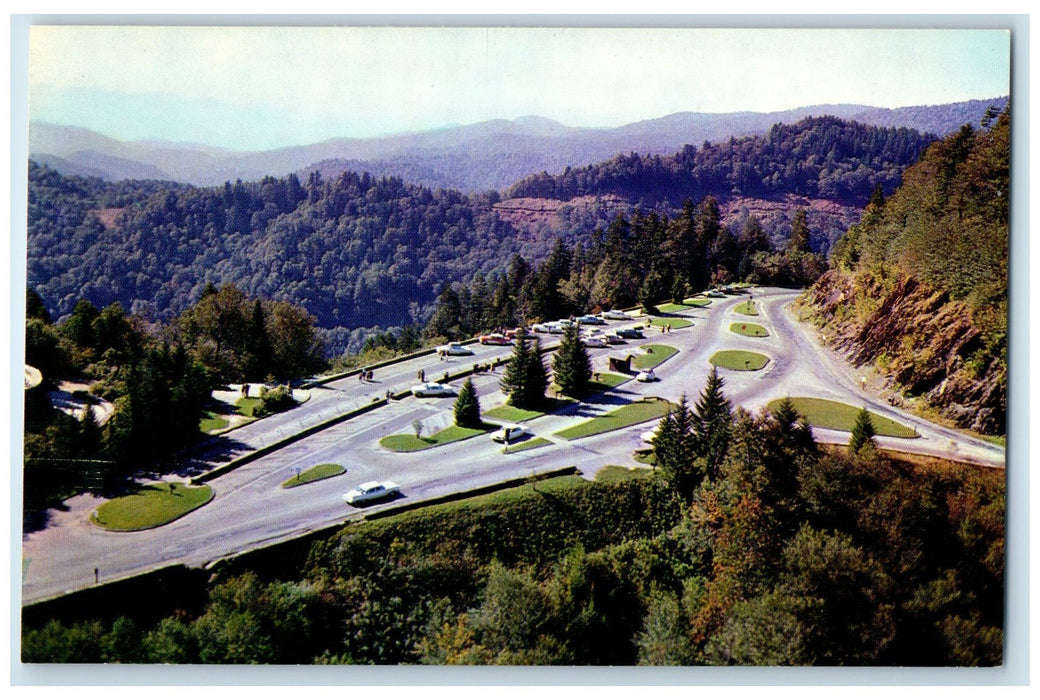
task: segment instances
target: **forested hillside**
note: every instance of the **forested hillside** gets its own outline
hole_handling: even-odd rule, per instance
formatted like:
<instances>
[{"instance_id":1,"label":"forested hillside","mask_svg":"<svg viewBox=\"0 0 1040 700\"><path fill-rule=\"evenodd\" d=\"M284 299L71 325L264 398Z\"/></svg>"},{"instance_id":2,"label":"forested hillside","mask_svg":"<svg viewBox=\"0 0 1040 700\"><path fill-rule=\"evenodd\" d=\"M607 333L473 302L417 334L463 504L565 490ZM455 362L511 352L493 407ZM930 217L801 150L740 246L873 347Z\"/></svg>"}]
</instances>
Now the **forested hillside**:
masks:
<instances>
[{"instance_id":1,"label":"forested hillside","mask_svg":"<svg viewBox=\"0 0 1040 700\"><path fill-rule=\"evenodd\" d=\"M81 297L100 307L118 301L134 312L168 319L196 301L207 284L235 283L248 292L268 299L290 300L309 309L321 327L390 326L419 321L444 284L503 266L522 248L528 256L542 255L551 243L520 239L491 213L493 198L467 197L450 190L431 191L396 179L346 173L330 181L314 174L305 184L293 176L207 189L156 182L109 184L96 179L66 178L46 168L30 164L28 281L56 316L68 314Z\"/></svg>"},{"instance_id":2,"label":"forested hillside","mask_svg":"<svg viewBox=\"0 0 1040 700\"><path fill-rule=\"evenodd\" d=\"M595 165L567 169L560 175L536 174L519 182L505 192L506 197L541 197L567 200L576 196L614 194L647 204L678 203L688 196L696 200L708 194L724 199L732 195L773 198L788 194L829 199L837 202L862 207L878 183L889 193L896 187L903 171L935 137L904 128L884 129L843 121L834 117L810 117L791 125L775 124L765 136L736 138L718 144L688 145L671 157L629 153Z\"/></svg>"},{"instance_id":3,"label":"forested hillside","mask_svg":"<svg viewBox=\"0 0 1040 700\"><path fill-rule=\"evenodd\" d=\"M499 194L470 195L408 184L400 178L345 172L329 179L316 172L303 180L293 175L205 188L155 181L108 183L96 178L64 177L44 166L30 163L29 191L28 281L56 317L67 315L82 297L100 308L118 301L129 311L164 321L196 302L207 284L234 283L250 295L302 305L328 333L329 348L336 353L361 344L360 329L424 325L444 285L470 282L474 275L501 276L518 252L534 265L545 258L557 234L568 244L589 243L595 231L607 229L619 210L629 216L681 217L686 202L698 203L718 191L720 200L737 194L771 198L784 213L746 206L729 211L745 230L757 212L763 212L773 247L783 247L799 209L806 209L809 227L819 224L815 213L830 206L828 224L833 227L863 205L876 184L891 188L929 138L907 129L881 129L817 117L792 126L776 125L765 138L733 139L721 145L688 146L673 157L621 156L607 163L568 170L561 177L537 176L518 183L510 193L568 198L591 192L589 207L565 207L548 225L514 226L515 213L497 207ZM813 229L809 247L819 252L828 248L828 233ZM710 264L704 283L710 282L715 266Z\"/></svg>"},{"instance_id":4,"label":"forested hillside","mask_svg":"<svg viewBox=\"0 0 1040 700\"><path fill-rule=\"evenodd\" d=\"M834 247L831 270L809 291L807 303L833 343L857 363L871 364L892 381L894 402L914 402L919 399L959 425L992 434L1003 434L1006 417L1010 119L1008 110L988 118L993 127L981 131L969 126L928 148L918 164L906 171L900 188L889 199L876 192L861 221Z\"/></svg>"}]
</instances>

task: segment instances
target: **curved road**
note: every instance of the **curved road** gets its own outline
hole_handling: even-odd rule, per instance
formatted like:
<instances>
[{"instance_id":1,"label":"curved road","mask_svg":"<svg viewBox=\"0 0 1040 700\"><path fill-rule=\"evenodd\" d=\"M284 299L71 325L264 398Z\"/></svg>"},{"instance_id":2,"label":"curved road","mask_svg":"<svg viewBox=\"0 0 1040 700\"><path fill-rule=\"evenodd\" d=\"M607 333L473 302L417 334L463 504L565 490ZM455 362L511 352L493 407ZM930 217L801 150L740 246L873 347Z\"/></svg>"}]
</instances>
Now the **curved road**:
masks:
<instances>
[{"instance_id":1,"label":"curved road","mask_svg":"<svg viewBox=\"0 0 1040 700\"><path fill-rule=\"evenodd\" d=\"M90 525L88 517L102 500L86 494L68 500L66 510L50 510L46 526L23 535L23 603L30 603L93 585L96 566L102 583L174 564L202 566L228 556L296 537L394 504L355 509L343 503L341 494L364 480L391 478L401 484L405 502L424 500L572 465L590 476L606 464L634 465L631 454L640 444L639 436L652 422L569 442L552 434L640 396L659 396L676 401L684 392L693 404L703 387L711 355L719 349L751 349L771 358L765 369L751 372L720 370L730 402L753 411L783 396L813 396L861 406L915 428L921 437L909 440L878 438L882 447L1003 467L1004 451L998 446L928 422L884 403L858 386L854 369L816 341L814 331L796 320L788 307L798 292L757 288L753 294L759 317L738 315L733 308L747 297L716 299L709 307L681 312L695 325L663 335L651 328L645 339L591 352L595 370L605 370L609 355L637 354L639 345L662 342L681 351L656 369L661 381L649 385L628 381L614 390L561 413L529 421L531 430L552 444L508 455L486 436L420 452L399 455L382 449L377 440L385 435L412 431L413 420L422 420L426 435L452 422L452 398L403 399L306 437L209 482L216 493L212 503L166 526L138 533L112 533ZM401 391L415 383L417 370L424 369L428 380L509 354L512 348L473 346L476 355L442 360L430 355L375 370L375 382L363 383L353 376L312 390L312 400L291 411L239 428L200 449L189 471L220 463L230 454L250 451L384 396L387 389ZM325 462L346 465L346 475L291 489L279 488L294 470ZM504 403L496 373L473 377L484 410ZM749 338L729 331L730 324L745 321L759 323L771 332L767 338ZM849 433L813 429L818 441L847 443Z\"/></svg>"}]
</instances>

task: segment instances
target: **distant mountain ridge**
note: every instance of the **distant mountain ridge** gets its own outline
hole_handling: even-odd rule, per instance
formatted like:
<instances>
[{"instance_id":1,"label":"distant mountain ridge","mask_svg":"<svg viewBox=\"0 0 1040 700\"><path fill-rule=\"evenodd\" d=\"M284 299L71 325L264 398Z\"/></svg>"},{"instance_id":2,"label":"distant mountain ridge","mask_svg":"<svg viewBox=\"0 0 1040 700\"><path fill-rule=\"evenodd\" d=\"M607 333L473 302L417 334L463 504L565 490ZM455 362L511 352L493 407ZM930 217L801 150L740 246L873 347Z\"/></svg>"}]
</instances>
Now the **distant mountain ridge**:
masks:
<instances>
[{"instance_id":1,"label":"distant mountain ridge","mask_svg":"<svg viewBox=\"0 0 1040 700\"><path fill-rule=\"evenodd\" d=\"M89 130L37 121L30 122L29 157L68 175L92 175L111 181L148 178L208 186L236 180L257 180L265 176L304 175L317 169L327 176L347 170L364 170L376 175L398 175L428 187L457 189L463 192L502 190L534 172L556 173L567 167L595 163L621 153L672 154L685 145L765 134L773 125L826 114L872 126L907 127L942 137L966 123L977 124L988 107L1005 108L1007 97L947 104L889 109L857 105L817 105L770 113L678 113L610 129L572 127L538 116L493 120L474 124L374 138L336 138L317 143L256 152L241 152L205 146L154 141L121 141Z\"/></svg>"}]
</instances>

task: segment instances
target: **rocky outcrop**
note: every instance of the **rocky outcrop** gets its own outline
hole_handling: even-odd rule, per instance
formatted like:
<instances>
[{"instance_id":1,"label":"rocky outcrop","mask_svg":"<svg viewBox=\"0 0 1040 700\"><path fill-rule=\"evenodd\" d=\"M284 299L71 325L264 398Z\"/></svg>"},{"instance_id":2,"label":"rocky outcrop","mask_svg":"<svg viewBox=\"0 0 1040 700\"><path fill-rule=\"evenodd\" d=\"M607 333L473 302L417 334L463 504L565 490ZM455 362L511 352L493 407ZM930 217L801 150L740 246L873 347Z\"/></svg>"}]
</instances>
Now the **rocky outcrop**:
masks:
<instances>
[{"instance_id":1,"label":"rocky outcrop","mask_svg":"<svg viewBox=\"0 0 1040 700\"><path fill-rule=\"evenodd\" d=\"M827 342L841 351L856 365L872 365L889 380L900 397L918 397L958 426L987 434L1003 434L1005 430L1007 381L1005 360L988 347L966 304L951 300L948 295L907 276L886 280L879 280L864 274L855 277L831 269L807 292L803 303L813 310L812 318L824 329Z\"/></svg>"}]
</instances>

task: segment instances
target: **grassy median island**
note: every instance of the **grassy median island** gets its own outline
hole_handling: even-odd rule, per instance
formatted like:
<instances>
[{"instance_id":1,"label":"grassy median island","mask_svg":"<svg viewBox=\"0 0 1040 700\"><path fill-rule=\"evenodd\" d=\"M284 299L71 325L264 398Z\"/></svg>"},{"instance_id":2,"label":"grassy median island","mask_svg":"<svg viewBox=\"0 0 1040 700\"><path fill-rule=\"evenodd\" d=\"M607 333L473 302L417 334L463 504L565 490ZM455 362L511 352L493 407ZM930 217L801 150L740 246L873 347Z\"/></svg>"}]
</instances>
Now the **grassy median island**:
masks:
<instances>
[{"instance_id":1,"label":"grassy median island","mask_svg":"<svg viewBox=\"0 0 1040 700\"><path fill-rule=\"evenodd\" d=\"M748 300L734 306L734 310L738 313L750 316L757 316L759 315L753 301Z\"/></svg>"},{"instance_id":2,"label":"grassy median island","mask_svg":"<svg viewBox=\"0 0 1040 700\"><path fill-rule=\"evenodd\" d=\"M195 487L173 482L163 482L140 486L133 494L113 499L99 506L91 515L91 522L107 530L126 532L145 530L165 525L208 503L214 496L212 488L206 485Z\"/></svg>"},{"instance_id":3,"label":"grassy median island","mask_svg":"<svg viewBox=\"0 0 1040 700\"><path fill-rule=\"evenodd\" d=\"M723 350L715 353L708 361L715 366L738 371L754 371L761 370L769 361L768 357L759 353L740 350Z\"/></svg>"},{"instance_id":4,"label":"grassy median island","mask_svg":"<svg viewBox=\"0 0 1040 700\"><path fill-rule=\"evenodd\" d=\"M632 364L638 370L644 370L654 368L676 354L678 350L672 346L656 344L642 345L641 348L646 354L634 356Z\"/></svg>"},{"instance_id":5,"label":"grassy median island","mask_svg":"<svg viewBox=\"0 0 1040 700\"><path fill-rule=\"evenodd\" d=\"M482 412L484 417L511 423L518 423L540 417L558 410L575 402L572 398L556 398L546 397L544 407L540 409L523 409L507 404Z\"/></svg>"},{"instance_id":6,"label":"grassy median island","mask_svg":"<svg viewBox=\"0 0 1040 700\"><path fill-rule=\"evenodd\" d=\"M640 401L634 401L610 412L583 422L555 433L559 437L570 440L616 430L664 416L674 406L670 401L656 397L647 397Z\"/></svg>"},{"instance_id":7,"label":"grassy median island","mask_svg":"<svg viewBox=\"0 0 1040 700\"><path fill-rule=\"evenodd\" d=\"M689 327L694 325L692 320L679 317L655 317L650 320L649 325L660 328L667 325L671 327L671 330L677 330Z\"/></svg>"},{"instance_id":8,"label":"grassy median island","mask_svg":"<svg viewBox=\"0 0 1040 700\"><path fill-rule=\"evenodd\" d=\"M693 298L688 298L683 300L683 305L688 307L701 308L709 306L711 303L711 298L695 297Z\"/></svg>"},{"instance_id":9,"label":"grassy median island","mask_svg":"<svg viewBox=\"0 0 1040 700\"><path fill-rule=\"evenodd\" d=\"M814 427L851 432L861 408L839 402L818 398L799 397L790 399L796 410L802 416ZM877 435L901 438L914 438L919 436L915 430L893 420L868 411ZM778 406L781 400L774 400L767 405L772 410Z\"/></svg>"},{"instance_id":10,"label":"grassy median island","mask_svg":"<svg viewBox=\"0 0 1040 700\"><path fill-rule=\"evenodd\" d=\"M282 488L291 488L320 480L337 476L346 472L346 468L340 465L332 463L326 463L312 467L289 479L281 484Z\"/></svg>"},{"instance_id":11,"label":"grassy median island","mask_svg":"<svg viewBox=\"0 0 1040 700\"><path fill-rule=\"evenodd\" d=\"M758 324L741 322L731 324L730 331L744 336L761 338L770 336L768 330L764 327Z\"/></svg>"},{"instance_id":12,"label":"grassy median island","mask_svg":"<svg viewBox=\"0 0 1040 700\"><path fill-rule=\"evenodd\" d=\"M479 435L487 433L498 428L498 425L490 424L484 424L483 428L466 428L455 425L446 428L429 436L421 436L417 437L413 434L399 434L386 436L379 440L381 446L395 452L413 452L467 439Z\"/></svg>"}]
</instances>

